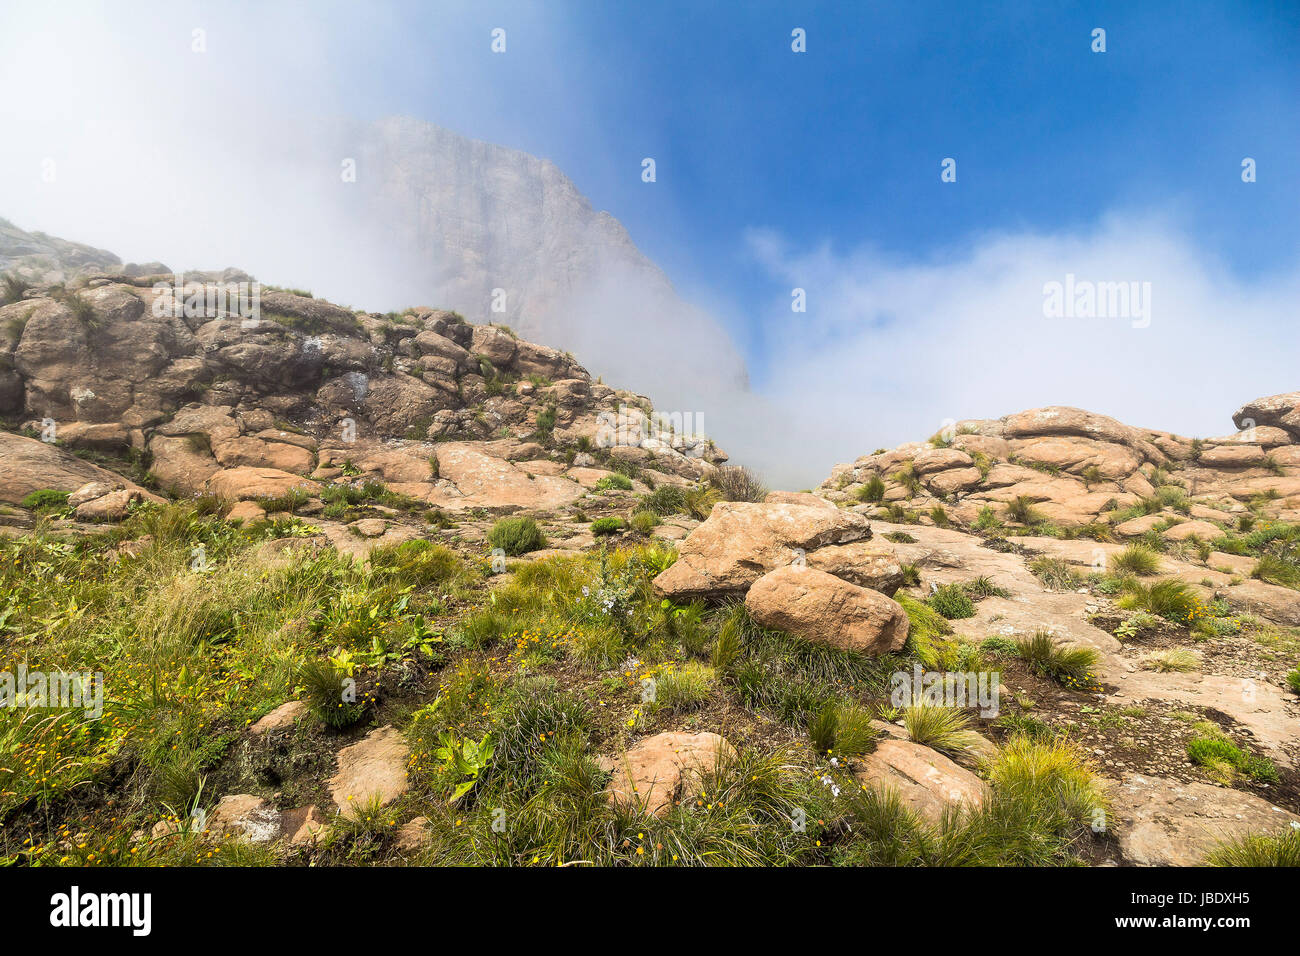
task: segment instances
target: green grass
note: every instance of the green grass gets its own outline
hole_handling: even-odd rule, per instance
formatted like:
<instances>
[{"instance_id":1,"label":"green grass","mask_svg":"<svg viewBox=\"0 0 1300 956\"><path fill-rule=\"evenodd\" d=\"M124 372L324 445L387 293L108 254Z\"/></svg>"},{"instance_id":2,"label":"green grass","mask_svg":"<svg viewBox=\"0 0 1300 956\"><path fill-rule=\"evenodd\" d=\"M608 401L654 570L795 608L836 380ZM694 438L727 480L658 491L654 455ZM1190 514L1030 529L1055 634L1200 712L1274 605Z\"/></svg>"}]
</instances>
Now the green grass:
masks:
<instances>
[{"instance_id":1,"label":"green grass","mask_svg":"<svg viewBox=\"0 0 1300 956\"><path fill-rule=\"evenodd\" d=\"M1288 828L1276 834L1258 834L1220 843L1206 855L1206 863L1211 866L1228 867L1300 867L1300 829Z\"/></svg>"},{"instance_id":2,"label":"green grass","mask_svg":"<svg viewBox=\"0 0 1300 956\"><path fill-rule=\"evenodd\" d=\"M1239 774L1261 782L1276 784L1281 781L1276 766L1269 760L1243 750L1223 735L1221 730L1198 736L1189 741L1186 748L1188 756L1194 763L1204 768L1213 777L1221 782L1231 784Z\"/></svg>"},{"instance_id":3,"label":"green grass","mask_svg":"<svg viewBox=\"0 0 1300 956\"><path fill-rule=\"evenodd\" d=\"M1091 648L1060 643L1049 633L1041 631L1030 637L1016 639L1016 654L1036 673L1075 688L1085 688L1094 683L1093 669L1099 661L1099 654Z\"/></svg>"},{"instance_id":4,"label":"green grass","mask_svg":"<svg viewBox=\"0 0 1300 956\"><path fill-rule=\"evenodd\" d=\"M1084 584L1083 579L1067 561L1055 558L1039 557L1030 561L1027 567L1043 584L1050 591L1068 591L1075 590Z\"/></svg>"},{"instance_id":5,"label":"green grass","mask_svg":"<svg viewBox=\"0 0 1300 956\"><path fill-rule=\"evenodd\" d=\"M623 519L615 516L608 516L596 520L591 523L590 529L593 534L598 537L616 534L622 531L626 526Z\"/></svg>"},{"instance_id":6,"label":"green grass","mask_svg":"<svg viewBox=\"0 0 1300 956\"><path fill-rule=\"evenodd\" d=\"M882 501L886 490L884 482L879 475L873 475L858 489L857 496L860 501L870 503L878 503Z\"/></svg>"},{"instance_id":7,"label":"green grass","mask_svg":"<svg viewBox=\"0 0 1300 956\"><path fill-rule=\"evenodd\" d=\"M1005 512L1008 518L1018 524L1029 527L1044 523L1046 519L1040 511L1034 507L1034 500L1027 496L1018 496L1005 503Z\"/></svg>"},{"instance_id":8,"label":"green grass","mask_svg":"<svg viewBox=\"0 0 1300 956\"><path fill-rule=\"evenodd\" d=\"M948 584L940 587L927 598L926 602L938 613L945 618L950 620L967 618L975 616L976 610L970 597L962 586L957 584Z\"/></svg>"},{"instance_id":9,"label":"green grass","mask_svg":"<svg viewBox=\"0 0 1300 956\"><path fill-rule=\"evenodd\" d=\"M489 545L494 549L501 549L506 555L516 556L544 548L546 544L546 540L535 520L530 517L502 518L494 524L488 535Z\"/></svg>"},{"instance_id":10,"label":"green grass","mask_svg":"<svg viewBox=\"0 0 1300 956\"><path fill-rule=\"evenodd\" d=\"M633 483L631 479L624 474L613 473L602 477L595 484L594 489L597 493L611 490L622 491L631 491L633 487Z\"/></svg>"},{"instance_id":11,"label":"green grass","mask_svg":"<svg viewBox=\"0 0 1300 956\"><path fill-rule=\"evenodd\" d=\"M768 493L768 488L757 473L743 466L724 465L719 467L709 480L711 486L725 501L752 502L762 502Z\"/></svg>"},{"instance_id":12,"label":"green grass","mask_svg":"<svg viewBox=\"0 0 1300 956\"><path fill-rule=\"evenodd\" d=\"M828 756L853 757L870 752L881 733L872 726L872 716L868 709L853 703L830 702L823 706L809 721L809 737L815 751Z\"/></svg>"},{"instance_id":13,"label":"green grass","mask_svg":"<svg viewBox=\"0 0 1300 956\"><path fill-rule=\"evenodd\" d=\"M69 493L51 489L41 489L28 494L21 499L20 506L41 514L51 514L66 511L68 506Z\"/></svg>"},{"instance_id":14,"label":"green grass","mask_svg":"<svg viewBox=\"0 0 1300 956\"><path fill-rule=\"evenodd\" d=\"M976 741L976 736L970 729L970 719L965 712L957 708L925 705L915 705L904 708L903 717L909 738L913 741L950 755L966 752Z\"/></svg>"},{"instance_id":15,"label":"green grass","mask_svg":"<svg viewBox=\"0 0 1300 956\"><path fill-rule=\"evenodd\" d=\"M1124 594L1118 603L1125 610L1141 609L1180 624L1192 624L1201 613L1202 605L1191 586L1175 579L1162 580L1149 585L1133 579L1127 579L1123 582Z\"/></svg>"},{"instance_id":16,"label":"green grass","mask_svg":"<svg viewBox=\"0 0 1300 956\"><path fill-rule=\"evenodd\" d=\"M1141 544L1130 544L1120 552L1111 556L1109 563L1110 569L1114 574L1119 575L1131 574L1145 576L1157 574L1160 570L1160 563L1159 556L1149 548Z\"/></svg>"}]
</instances>

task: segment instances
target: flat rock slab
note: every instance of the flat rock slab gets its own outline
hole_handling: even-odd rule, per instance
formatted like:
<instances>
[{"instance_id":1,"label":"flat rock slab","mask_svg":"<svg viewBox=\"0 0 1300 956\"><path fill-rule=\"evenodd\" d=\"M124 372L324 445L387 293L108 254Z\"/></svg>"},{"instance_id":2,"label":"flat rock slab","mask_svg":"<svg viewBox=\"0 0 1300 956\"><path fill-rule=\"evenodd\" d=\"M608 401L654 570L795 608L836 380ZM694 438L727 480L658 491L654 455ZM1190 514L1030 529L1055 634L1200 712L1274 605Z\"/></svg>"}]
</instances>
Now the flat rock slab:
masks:
<instances>
[{"instance_id":1,"label":"flat rock slab","mask_svg":"<svg viewBox=\"0 0 1300 956\"><path fill-rule=\"evenodd\" d=\"M855 775L865 785L895 790L905 804L929 822L938 823L947 807L980 807L984 802L984 783L973 772L960 766L939 752L912 741L889 738L880 742L875 751L861 758L862 769Z\"/></svg>"},{"instance_id":2,"label":"flat rock slab","mask_svg":"<svg viewBox=\"0 0 1300 956\"><path fill-rule=\"evenodd\" d=\"M342 749L338 754L338 771L328 783L331 798L344 816L354 819L359 809L378 799L380 806L388 806L409 789L407 774L409 749L402 735L394 727L386 726L369 733L363 740Z\"/></svg>"},{"instance_id":3,"label":"flat rock slab","mask_svg":"<svg viewBox=\"0 0 1300 956\"><path fill-rule=\"evenodd\" d=\"M721 754L734 755L734 749L721 735L709 732L691 733L667 732L642 739L614 762L613 775L608 787L609 799L613 802L638 807L644 812L657 816L665 815L676 800L687 795L692 788L691 775L712 770Z\"/></svg>"},{"instance_id":4,"label":"flat rock slab","mask_svg":"<svg viewBox=\"0 0 1300 956\"><path fill-rule=\"evenodd\" d=\"M304 701L289 701L276 708L251 725L249 729L251 734L256 735L266 734L293 727L298 719L306 713L308 708Z\"/></svg>"},{"instance_id":5,"label":"flat rock slab","mask_svg":"<svg viewBox=\"0 0 1300 956\"><path fill-rule=\"evenodd\" d=\"M1300 818L1251 794L1201 783L1182 783L1170 779L1130 774L1112 791L1113 825L1124 860L1135 865L1156 866L1191 866L1203 864L1205 854L1220 842L1252 835L1276 832L1300 823Z\"/></svg>"}]
</instances>

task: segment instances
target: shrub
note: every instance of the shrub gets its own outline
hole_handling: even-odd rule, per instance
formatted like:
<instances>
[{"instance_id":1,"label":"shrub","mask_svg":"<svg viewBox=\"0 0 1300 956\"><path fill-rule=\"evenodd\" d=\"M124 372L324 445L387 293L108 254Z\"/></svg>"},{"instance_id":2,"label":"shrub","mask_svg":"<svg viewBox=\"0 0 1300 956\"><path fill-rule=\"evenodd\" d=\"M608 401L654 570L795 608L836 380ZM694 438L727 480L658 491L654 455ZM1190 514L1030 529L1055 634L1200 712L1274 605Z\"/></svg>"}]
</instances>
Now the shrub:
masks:
<instances>
[{"instance_id":1,"label":"shrub","mask_svg":"<svg viewBox=\"0 0 1300 956\"><path fill-rule=\"evenodd\" d=\"M1160 563L1158 555L1147 547L1141 544L1130 544L1117 554L1112 555L1110 559L1110 567L1112 572L1118 575L1131 574L1146 576L1157 574L1160 569Z\"/></svg>"},{"instance_id":2,"label":"shrub","mask_svg":"<svg viewBox=\"0 0 1300 956\"><path fill-rule=\"evenodd\" d=\"M1190 585L1179 580L1171 579L1160 581L1148 586L1131 579L1124 582L1125 594L1119 603L1127 609L1139 608L1180 624L1191 624L1199 613L1201 605Z\"/></svg>"},{"instance_id":3,"label":"shrub","mask_svg":"<svg viewBox=\"0 0 1300 956\"><path fill-rule=\"evenodd\" d=\"M678 669L662 671L656 675L654 709L674 713L682 713L701 709L707 700L713 680L713 669L691 660Z\"/></svg>"},{"instance_id":4,"label":"shrub","mask_svg":"<svg viewBox=\"0 0 1300 956\"><path fill-rule=\"evenodd\" d=\"M915 496L920 492L921 488L920 478L916 475L913 465L909 462L892 475L894 480L905 488L908 492L909 496Z\"/></svg>"},{"instance_id":5,"label":"shrub","mask_svg":"<svg viewBox=\"0 0 1300 956\"><path fill-rule=\"evenodd\" d=\"M722 465L710 479L711 486L722 496L723 500L742 502L762 502L768 493L767 488L755 472L743 466Z\"/></svg>"},{"instance_id":6,"label":"shrub","mask_svg":"<svg viewBox=\"0 0 1300 956\"><path fill-rule=\"evenodd\" d=\"M1300 694L1300 666L1286 673L1286 681L1293 692Z\"/></svg>"},{"instance_id":7,"label":"shrub","mask_svg":"<svg viewBox=\"0 0 1300 956\"><path fill-rule=\"evenodd\" d=\"M529 517L502 518L496 522L488 534L488 541L492 548L500 548L506 555L517 556L545 547L545 538L533 518Z\"/></svg>"},{"instance_id":8,"label":"shrub","mask_svg":"<svg viewBox=\"0 0 1300 956\"><path fill-rule=\"evenodd\" d=\"M809 722L809 734L813 747L818 753L846 757L858 756L868 752L880 734L872 725L871 711L858 705L829 702L813 714Z\"/></svg>"},{"instance_id":9,"label":"shrub","mask_svg":"<svg viewBox=\"0 0 1300 956\"><path fill-rule=\"evenodd\" d=\"M623 519L615 516L610 516L597 519L591 523L590 529L595 536L603 536L615 534L623 530L625 526Z\"/></svg>"},{"instance_id":10,"label":"shrub","mask_svg":"<svg viewBox=\"0 0 1300 956\"><path fill-rule=\"evenodd\" d=\"M630 523L632 528L639 533L647 535L651 533L660 523L659 517L652 511L643 509L637 511L631 516Z\"/></svg>"},{"instance_id":11,"label":"shrub","mask_svg":"<svg viewBox=\"0 0 1300 956\"><path fill-rule=\"evenodd\" d=\"M329 727L343 729L354 725L362 719L370 697L358 695L347 671L330 659L305 662L300 668L298 676L303 687L310 712Z\"/></svg>"},{"instance_id":12,"label":"shrub","mask_svg":"<svg viewBox=\"0 0 1300 956\"><path fill-rule=\"evenodd\" d=\"M951 526L951 521L945 509L940 505L936 505L931 508L929 513L932 521L936 527L945 528Z\"/></svg>"},{"instance_id":13,"label":"shrub","mask_svg":"<svg viewBox=\"0 0 1300 956\"><path fill-rule=\"evenodd\" d=\"M1093 676L1091 671L1100 658L1095 650L1082 646L1059 644L1049 633L1040 631L1031 637L1016 639L1016 654L1041 676L1048 677L1073 687L1083 687L1091 683Z\"/></svg>"},{"instance_id":14,"label":"shrub","mask_svg":"<svg viewBox=\"0 0 1300 956\"><path fill-rule=\"evenodd\" d=\"M688 513L688 503L686 489L676 485L665 484L656 488L650 493L642 497L640 507L658 515L664 516Z\"/></svg>"},{"instance_id":15,"label":"shrub","mask_svg":"<svg viewBox=\"0 0 1300 956\"><path fill-rule=\"evenodd\" d=\"M0 306L5 306L21 300L26 292L31 288L30 284L15 274L6 274L0 282Z\"/></svg>"},{"instance_id":16,"label":"shrub","mask_svg":"<svg viewBox=\"0 0 1300 956\"><path fill-rule=\"evenodd\" d=\"M631 479L625 475L618 473L612 473L601 478L595 483L594 490L600 492L611 490L630 491L633 487L633 483Z\"/></svg>"},{"instance_id":17,"label":"shrub","mask_svg":"<svg viewBox=\"0 0 1300 956\"><path fill-rule=\"evenodd\" d=\"M886 490L883 480L877 475L873 475L858 489L857 496L860 501L871 503L878 503L882 501Z\"/></svg>"},{"instance_id":18,"label":"shrub","mask_svg":"<svg viewBox=\"0 0 1300 956\"><path fill-rule=\"evenodd\" d=\"M1005 503L1006 513L1010 519L1024 526L1031 526L1042 523L1045 519L1041 513L1033 507L1033 499L1027 496L1020 495Z\"/></svg>"},{"instance_id":19,"label":"shrub","mask_svg":"<svg viewBox=\"0 0 1300 956\"><path fill-rule=\"evenodd\" d=\"M958 584L949 584L939 587L925 602L946 619L961 619L975 616L976 612L974 605L966 591Z\"/></svg>"},{"instance_id":20,"label":"shrub","mask_svg":"<svg viewBox=\"0 0 1300 956\"><path fill-rule=\"evenodd\" d=\"M904 708L903 718L910 740L948 754L960 753L967 750L976 740L976 736L969 728L970 720L967 714L959 708L924 705L915 705Z\"/></svg>"},{"instance_id":21,"label":"shrub","mask_svg":"<svg viewBox=\"0 0 1300 956\"><path fill-rule=\"evenodd\" d=\"M985 531L993 531L1002 527L1002 523L996 516L995 512L991 506L986 505L981 508L978 514L974 526L976 530Z\"/></svg>"}]
</instances>

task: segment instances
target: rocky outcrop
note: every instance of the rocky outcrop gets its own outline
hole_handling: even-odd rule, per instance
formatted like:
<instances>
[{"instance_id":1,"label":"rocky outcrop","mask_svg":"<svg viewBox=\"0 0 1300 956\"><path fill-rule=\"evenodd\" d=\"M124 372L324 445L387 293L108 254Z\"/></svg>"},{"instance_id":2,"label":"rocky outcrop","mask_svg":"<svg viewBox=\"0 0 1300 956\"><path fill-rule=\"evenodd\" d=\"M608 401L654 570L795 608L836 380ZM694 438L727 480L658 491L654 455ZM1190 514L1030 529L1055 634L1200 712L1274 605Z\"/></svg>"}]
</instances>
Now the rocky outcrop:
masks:
<instances>
[{"instance_id":1,"label":"rocky outcrop","mask_svg":"<svg viewBox=\"0 0 1300 956\"><path fill-rule=\"evenodd\" d=\"M373 731L360 741L340 750L337 756L338 770L328 783L331 798L344 816L353 818L372 805L387 806L408 790L407 763L410 750L401 734L394 727L388 726Z\"/></svg>"},{"instance_id":2,"label":"rocky outcrop","mask_svg":"<svg viewBox=\"0 0 1300 956\"><path fill-rule=\"evenodd\" d=\"M979 777L931 748L906 740L892 739L880 742L875 751L862 757L857 777L865 785L896 793L903 803L929 823L938 824L947 810L963 808L974 809L983 805L984 785Z\"/></svg>"},{"instance_id":3,"label":"rocky outcrop","mask_svg":"<svg viewBox=\"0 0 1300 956\"><path fill-rule=\"evenodd\" d=\"M1277 498L1276 512L1298 512L1300 502L1300 393L1287 393L1247 403L1232 416L1240 431L1233 435L1195 440L1160 431L1130 427L1117 420L1075 408L1053 406L1025 411L999 419L960 421L926 443L914 443L859 458L851 464L838 465L816 493L834 502L850 504L870 498L882 506L899 505L920 515L938 504L957 523L972 524L985 507L1001 518L1011 504L1031 506L1041 519L1064 525L1085 524L1144 500L1150 500L1161 483L1176 483L1188 498L1214 502L1225 512L1234 512L1263 496ZM1174 537L1209 534L1210 528L1201 525L1176 532ZM885 486L878 496L867 487L878 480ZM1121 533L1142 533L1136 524L1120 529Z\"/></svg>"},{"instance_id":4,"label":"rocky outcrop","mask_svg":"<svg viewBox=\"0 0 1300 956\"><path fill-rule=\"evenodd\" d=\"M672 481L697 482L727 457L705 437L660 427L647 398L597 382L570 354L522 340L502 326L471 325L455 313L427 308L386 315L355 312L310 296L249 286L239 299L227 284L251 281L241 273L195 273L183 293L174 295L171 276L95 271L90 256L75 287L38 283L0 310L0 412L69 451L144 459L159 490L185 496L205 493L235 500L280 496L297 489L318 495L320 482L377 480L439 508L555 508L573 501L585 492L583 467L620 462ZM1 449L9 498L47 487L67 491L111 474L70 457L18 444L11 434ZM121 508L88 509L86 518L111 519Z\"/></svg>"},{"instance_id":5,"label":"rocky outcrop","mask_svg":"<svg viewBox=\"0 0 1300 956\"><path fill-rule=\"evenodd\" d=\"M1181 783L1175 780L1129 775L1113 793L1114 827L1125 862L1141 866L1203 866L1206 853L1222 842L1250 836L1283 832L1290 827L1300 827L1300 817L1281 809L1254 795L1203 783Z\"/></svg>"}]
</instances>

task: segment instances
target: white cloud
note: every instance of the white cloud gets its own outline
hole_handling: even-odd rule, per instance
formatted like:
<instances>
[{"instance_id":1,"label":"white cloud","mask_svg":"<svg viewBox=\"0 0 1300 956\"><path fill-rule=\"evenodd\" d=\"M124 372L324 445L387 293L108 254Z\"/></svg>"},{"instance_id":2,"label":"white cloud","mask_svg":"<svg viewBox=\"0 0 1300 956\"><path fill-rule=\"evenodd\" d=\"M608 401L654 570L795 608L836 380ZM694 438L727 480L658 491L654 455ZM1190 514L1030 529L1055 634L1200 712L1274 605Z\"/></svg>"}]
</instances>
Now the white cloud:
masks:
<instances>
[{"instance_id":1,"label":"white cloud","mask_svg":"<svg viewBox=\"0 0 1300 956\"><path fill-rule=\"evenodd\" d=\"M806 484L825 478L832 463L933 434L946 419L996 417L1045 404L1075 405L1115 417L1127 423L1199 436L1231 432L1230 412L1250 398L1300 388L1300 332L1294 319L1300 276L1298 269L1250 281L1236 277L1165 215L1107 215L1087 234L1002 233L975 238L965 247L922 263L899 262L872 248L839 254L828 244L797 251L772 231L753 231L746 245L776 283L807 290L808 313L791 313L788 289L777 295L765 319L773 364L758 378L764 398L797 424L792 445L758 452L776 481ZM1073 273L1080 280L1151 283L1150 327L1138 328L1126 318L1045 319L1043 286Z\"/></svg>"}]
</instances>

